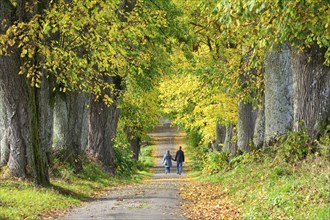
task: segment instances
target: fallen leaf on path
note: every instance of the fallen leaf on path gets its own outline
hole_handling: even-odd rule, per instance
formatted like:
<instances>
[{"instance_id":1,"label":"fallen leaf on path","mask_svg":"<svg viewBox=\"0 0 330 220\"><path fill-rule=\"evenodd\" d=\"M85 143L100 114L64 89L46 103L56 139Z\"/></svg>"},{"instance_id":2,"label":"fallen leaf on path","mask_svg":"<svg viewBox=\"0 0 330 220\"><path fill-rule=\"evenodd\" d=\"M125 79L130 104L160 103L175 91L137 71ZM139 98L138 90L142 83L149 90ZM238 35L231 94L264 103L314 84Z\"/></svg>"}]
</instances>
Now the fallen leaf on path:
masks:
<instances>
[{"instance_id":1,"label":"fallen leaf on path","mask_svg":"<svg viewBox=\"0 0 330 220\"><path fill-rule=\"evenodd\" d=\"M242 219L239 209L235 208L228 198L227 194L228 190L222 188L219 184L199 183L190 183L192 184L181 189L180 194L185 201L183 204L184 213L183 216L192 219L206 219L204 220L213 219Z\"/></svg>"}]
</instances>

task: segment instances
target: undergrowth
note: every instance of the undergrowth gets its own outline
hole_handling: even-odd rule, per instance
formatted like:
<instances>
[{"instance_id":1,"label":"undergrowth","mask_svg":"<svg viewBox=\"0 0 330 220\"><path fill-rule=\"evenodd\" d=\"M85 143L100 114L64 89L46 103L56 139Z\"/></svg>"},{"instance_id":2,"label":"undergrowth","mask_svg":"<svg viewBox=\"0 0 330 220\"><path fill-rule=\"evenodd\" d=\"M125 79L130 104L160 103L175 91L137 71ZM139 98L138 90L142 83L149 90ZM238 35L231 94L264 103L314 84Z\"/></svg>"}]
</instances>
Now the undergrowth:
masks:
<instances>
[{"instance_id":1,"label":"undergrowth","mask_svg":"<svg viewBox=\"0 0 330 220\"><path fill-rule=\"evenodd\" d=\"M242 211L242 215L244 219L312 219L325 220L330 219L330 164L329 149L330 143L329 132L327 132L317 141L313 141L309 140L305 130L298 132L290 132L287 137L281 139L270 149L266 152L261 150L243 154L232 158L226 153L222 152L208 152L203 155L197 154L199 160L192 163L201 163L197 170L191 175L200 181L219 184L223 187L222 196L227 197Z\"/></svg>"}]
</instances>

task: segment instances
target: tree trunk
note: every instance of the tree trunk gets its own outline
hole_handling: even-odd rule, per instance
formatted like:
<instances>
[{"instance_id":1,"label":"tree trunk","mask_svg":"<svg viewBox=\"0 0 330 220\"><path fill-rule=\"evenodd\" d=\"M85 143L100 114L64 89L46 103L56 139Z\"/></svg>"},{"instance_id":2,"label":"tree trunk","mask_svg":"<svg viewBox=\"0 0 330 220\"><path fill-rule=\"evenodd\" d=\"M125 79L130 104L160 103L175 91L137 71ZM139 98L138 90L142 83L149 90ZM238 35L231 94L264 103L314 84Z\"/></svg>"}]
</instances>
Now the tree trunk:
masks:
<instances>
[{"instance_id":1,"label":"tree trunk","mask_svg":"<svg viewBox=\"0 0 330 220\"><path fill-rule=\"evenodd\" d=\"M83 94L71 93L72 94L67 94L69 103L68 106L68 116L69 126L68 137L70 138L68 147L71 151L73 156L70 161L74 166L76 172L82 171L82 159L81 161L82 147L83 149L82 142L83 128L87 128L84 124L85 121L83 117L86 116L85 112L87 111L87 107L89 99L87 94Z\"/></svg>"},{"instance_id":2,"label":"tree trunk","mask_svg":"<svg viewBox=\"0 0 330 220\"><path fill-rule=\"evenodd\" d=\"M216 126L216 135L215 150L217 151L221 151L224 145L225 140L226 136L226 126L223 125L219 123L217 123Z\"/></svg>"},{"instance_id":3,"label":"tree trunk","mask_svg":"<svg viewBox=\"0 0 330 220\"><path fill-rule=\"evenodd\" d=\"M66 94L60 93L56 93L54 99L54 103L53 130L53 147L56 153L58 151L62 151L67 148L68 142L68 132L69 128L68 123L68 111L66 99Z\"/></svg>"},{"instance_id":4,"label":"tree trunk","mask_svg":"<svg viewBox=\"0 0 330 220\"><path fill-rule=\"evenodd\" d=\"M327 121L330 116L330 67L323 65L324 59L325 48L321 48L317 45L312 45L312 46L299 53L296 51L292 52L293 87L294 119L294 130L300 130L300 122L303 122L302 126L306 127L311 138L314 139L319 135L321 123L328 123Z\"/></svg>"},{"instance_id":5,"label":"tree trunk","mask_svg":"<svg viewBox=\"0 0 330 220\"><path fill-rule=\"evenodd\" d=\"M9 48L10 55L6 56L0 56L0 90L3 91L3 105L8 118L8 143L10 147L9 162L9 168L12 176L25 178L28 177L32 177L37 184L49 184L48 171L48 165L44 155L45 151L40 144L38 113L38 109L36 97L36 89L29 86L29 84L24 76L18 75L20 68L21 62L19 54L16 48ZM0 33L4 33L6 29L13 21L12 15L14 14L15 9L9 1L0 1ZM6 21L7 25L4 25L4 18Z\"/></svg>"},{"instance_id":6,"label":"tree trunk","mask_svg":"<svg viewBox=\"0 0 330 220\"><path fill-rule=\"evenodd\" d=\"M7 114L6 109L4 105L4 93L1 89L0 92L0 167L5 166L7 165L9 158L9 152L10 150L8 140L9 132L8 127ZM0 86L0 90L2 87L3 86Z\"/></svg>"},{"instance_id":7,"label":"tree trunk","mask_svg":"<svg viewBox=\"0 0 330 220\"><path fill-rule=\"evenodd\" d=\"M90 115L90 111L88 105L90 102L91 98L90 94L83 94L84 97L82 97L84 101L83 108L80 112L80 115L82 122L79 138L80 138L80 143L81 151L84 152L85 152L88 146L88 140L89 128L89 124L90 118L89 120Z\"/></svg>"},{"instance_id":8,"label":"tree trunk","mask_svg":"<svg viewBox=\"0 0 330 220\"><path fill-rule=\"evenodd\" d=\"M248 152L250 151L250 147L249 145L252 140L255 123L255 114L253 110L252 105L251 103L246 104L242 102L240 102L238 108L238 140L237 145L239 150L243 152Z\"/></svg>"},{"instance_id":9,"label":"tree trunk","mask_svg":"<svg viewBox=\"0 0 330 220\"><path fill-rule=\"evenodd\" d=\"M41 88L38 92L37 94L37 98L39 105L38 104L39 119L40 141L41 146L45 147L48 163L50 160L52 151L53 139L53 130L54 96L52 88L53 90L54 83L52 79L50 78L43 77L42 81L41 82Z\"/></svg>"},{"instance_id":10,"label":"tree trunk","mask_svg":"<svg viewBox=\"0 0 330 220\"><path fill-rule=\"evenodd\" d=\"M27 117L29 120L28 129L29 127L28 133L29 132L31 138L28 143L27 148L28 168L32 167L33 180L38 184L43 185L49 185L48 164L48 159L46 153L46 146L42 146L40 139L41 135L40 136L39 118L40 112L38 112L38 107L39 105L37 97L37 89L27 84L28 96L28 100Z\"/></svg>"},{"instance_id":11,"label":"tree trunk","mask_svg":"<svg viewBox=\"0 0 330 220\"><path fill-rule=\"evenodd\" d=\"M104 167L106 171L113 174L115 172L114 167L114 161L115 155L113 147L112 140L115 136L118 123L119 115L119 110L114 102L110 107L107 107L102 100L100 101L96 101L93 98L90 105L90 119L89 123L88 146L88 151L90 155Z\"/></svg>"},{"instance_id":12,"label":"tree trunk","mask_svg":"<svg viewBox=\"0 0 330 220\"><path fill-rule=\"evenodd\" d=\"M133 153L133 159L137 161L139 158L140 151L141 147L141 138L139 137L132 137L134 138L129 138L130 148Z\"/></svg>"},{"instance_id":13,"label":"tree trunk","mask_svg":"<svg viewBox=\"0 0 330 220\"><path fill-rule=\"evenodd\" d=\"M87 128L84 123L88 122L83 118L87 116L86 115L88 98L88 94L80 94L72 92L73 93L57 93L55 99L54 129L54 148L63 152L63 161L68 162L74 169L76 173L82 171L82 163L81 159L82 149L86 147L82 145L87 143L81 141L87 138L83 136L87 133L83 130Z\"/></svg>"},{"instance_id":14,"label":"tree trunk","mask_svg":"<svg viewBox=\"0 0 330 220\"><path fill-rule=\"evenodd\" d=\"M140 151L141 147L141 138L139 137L132 137L134 138L130 138L129 141L131 150L133 153L133 159L137 161L139 158Z\"/></svg>"},{"instance_id":15,"label":"tree trunk","mask_svg":"<svg viewBox=\"0 0 330 220\"><path fill-rule=\"evenodd\" d=\"M292 128L293 117L292 86L292 77L291 64L290 53L289 49L284 45L280 52L275 51L268 52L267 55L265 65L265 141L264 145L267 146L275 137L279 135L286 134L287 130Z\"/></svg>"},{"instance_id":16,"label":"tree trunk","mask_svg":"<svg viewBox=\"0 0 330 220\"><path fill-rule=\"evenodd\" d=\"M230 152L232 156L236 155L237 147L236 142L233 142L232 139L236 132L234 131L234 127L232 123L230 123L230 124L226 126L226 133L224 143L223 151L226 152Z\"/></svg>"},{"instance_id":17,"label":"tree trunk","mask_svg":"<svg viewBox=\"0 0 330 220\"><path fill-rule=\"evenodd\" d=\"M253 137L253 143L255 148L258 149L262 148L264 143L265 125L265 119L264 104L264 100L263 98L262 104L257 111L257 113Z\"/></svg>"},{"instance_id":18,"label":"tree trunk","mask_svg":"<svg viewBox=\"0 0 330 220\"><path fill-rule=\"evenodd\" d=\"M139 158L140 151L141 147L141 138L132 132L131 131L132 128L126 126L125 129L124 128L129 144L130 144L130 148L133 154L132 158L135 160L138 160Z\"/></svg>"}]
</instances>

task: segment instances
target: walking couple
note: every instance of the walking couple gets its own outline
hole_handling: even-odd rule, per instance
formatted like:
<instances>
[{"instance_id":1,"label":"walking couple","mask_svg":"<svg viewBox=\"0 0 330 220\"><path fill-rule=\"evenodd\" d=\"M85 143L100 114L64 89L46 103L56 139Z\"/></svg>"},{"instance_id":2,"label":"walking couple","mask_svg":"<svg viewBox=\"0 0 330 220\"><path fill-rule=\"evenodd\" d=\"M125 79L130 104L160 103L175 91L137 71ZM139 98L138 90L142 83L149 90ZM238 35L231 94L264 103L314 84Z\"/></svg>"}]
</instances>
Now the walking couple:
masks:
<instances>
[{"instance_id":1,"label":"walking couple","mask_svg":"<svg viewBox=\"0 0 330 220\"><path fill-rule=\"evenodd\" d=\"M172 160L173 160L177 162L177 174L181 175L182 171L182 168L184 160L184 153L181 146L179 146L179 150L176 153L175 158L172 158L169 149L166 153L163 158L163 163L165 166L165 174L170 173L170 169L172 165Z\"/></svg>"}]
</instances>

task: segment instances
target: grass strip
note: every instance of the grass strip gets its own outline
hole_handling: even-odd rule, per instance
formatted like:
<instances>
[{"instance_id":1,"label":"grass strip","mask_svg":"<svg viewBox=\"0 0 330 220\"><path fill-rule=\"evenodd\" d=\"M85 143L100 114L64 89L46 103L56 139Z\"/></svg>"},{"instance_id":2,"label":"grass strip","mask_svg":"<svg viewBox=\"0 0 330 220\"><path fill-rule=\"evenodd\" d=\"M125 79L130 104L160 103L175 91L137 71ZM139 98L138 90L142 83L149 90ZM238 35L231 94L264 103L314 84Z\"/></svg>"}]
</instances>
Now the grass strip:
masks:
<instances>
[{"instance_id":1,"label":"grass strip","mask_svg":"<svg viewBox=\"0 0 330 220\"><path fill-rule=\"evenodd\" d=\"M4 220L25 219L29 220L36 219L44 219L50 217L56 217L63 216L68 210L68 208L79 205L84 201L88 201L111 191L112 187L122 184L127 184L137 182L147 177L151 176L149 169L152 164L152 158L151 153L154 146L147 146L142 149L141 159L138 164L138 170L132 175L128 177L113 177L107 174L100 166L95 163L90 161L84 164L83 172L79 174L74 174L72 170L65 166L61 167L57 171L56 177L51 178L51 185L48 187L41 187L29 182L24 181L17 179L4 179L0 181L0 219Z\"/></svg>"},{"instance_id":2,"label":"grass strip","mask_svg":"<svg viewBox=\"0 0 330 220\"><path fill-rule=\"evenodd\" d=\"M191 176L200 181L218 184L223 188L220 193L222 197L227 197L235 204L238 209L242 210L243 219L312 219L325 220L330 219L330 164L329 159L313 155L295 164L289 164L285 163L281 164L270 161L266 161L250 164L240 164L233 169L225 171L212 175L204 175L200 172L194 172Z\"/></svg>"}]
</instances>

